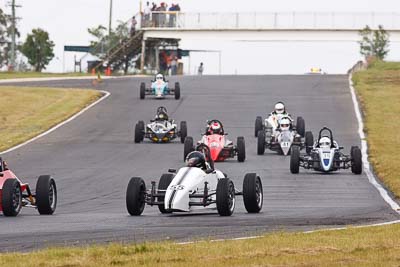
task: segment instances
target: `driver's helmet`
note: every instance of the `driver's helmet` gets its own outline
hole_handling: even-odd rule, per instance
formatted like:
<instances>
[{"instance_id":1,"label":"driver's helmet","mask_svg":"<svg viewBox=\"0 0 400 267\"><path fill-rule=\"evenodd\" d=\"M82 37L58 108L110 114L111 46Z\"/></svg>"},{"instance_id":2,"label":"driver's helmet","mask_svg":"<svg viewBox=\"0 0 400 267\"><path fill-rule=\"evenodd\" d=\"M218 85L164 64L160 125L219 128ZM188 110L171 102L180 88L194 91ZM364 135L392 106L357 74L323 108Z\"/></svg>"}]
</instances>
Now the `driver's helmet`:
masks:
<instances>
[{"instance_id":1,"label":"driver's helmet","mask_svg":"<svg viewBox=\"0 0 400 267\"><path fill-rule=\"evenodd\" d=\"M279 121L281 131L282 130L288 130L290 129L290 125L291 123L289 119L290 118L285 117L283 118Z\"/></svg>"},{"instance_id":2,"label":"driver's helmet","mask_svg":"<svg viewBox=\"0 0 400 267\"><path fill-rule=\"evenodd\" d=\"M281 102L279 102L275 104L275 108L274 109L277 114L283 114L285 111L285 107L283 103Z\"/></svg>"},{"instance_id":3,"label":"driver's helmet","mask_svg":"<svg viewBox=\"0 0 400 267\"><path fill-rule=\"evenodd\" d=\"M156 118L160 120L168 120L168 118L167 109L164 107L159 107L157 110Z\"/></svg>"},{"instance_id":4,"label":"driver's helmet","mask_svg":"<svg viewBox=\"0 0 400 267\"><path fill-rule=\"evenodd\" d=\"M187 167L196 167L205 169L206 167L206 162L204 154L198 151L193 151L187 155L185 162Z\"/></svg>"},{"instance_id":5,"label":"driver's helmet","mask_svg":"<svg viewBox=\"0 0 400 267\"><path fill-rule=\"evenodd\" d=\"M324 148L330 148L331 146L331 141L329 137L326 136L322 137L319 141L319 147Z\"/></svg>"},{"instance_id":6,"label":"driver's helmet","mask_svg":"<svg viewBox=\"0 0 400 267\"><path fill-rule=\"evenodd\" d=\"M222 134L222 127L220 123L216 121L215 121L211 123L209 127L209 130L211 134Z\"/></svg>"},{"instance_id":7,"label":"driver's helmet","mask_svg":"<svg viewBox=\"0 0 400 267\"><path fill-rule=\"evenodd\" d=\"M156 81L160 80L164 80L164 78L162 74L157 74L156 77Z\"/></svg>"}]
</instances>

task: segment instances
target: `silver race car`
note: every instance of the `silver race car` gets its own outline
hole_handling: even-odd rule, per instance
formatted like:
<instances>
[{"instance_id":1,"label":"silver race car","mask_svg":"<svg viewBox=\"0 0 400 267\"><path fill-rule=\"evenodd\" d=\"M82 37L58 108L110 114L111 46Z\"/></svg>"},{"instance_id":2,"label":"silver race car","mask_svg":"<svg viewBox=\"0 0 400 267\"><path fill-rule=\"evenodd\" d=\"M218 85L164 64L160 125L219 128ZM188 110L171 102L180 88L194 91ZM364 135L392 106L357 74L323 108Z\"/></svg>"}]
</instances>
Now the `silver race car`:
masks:
<instances>
[{"instance_id":1,"label":"silver race car","mask_svg":"<svg viewBox=\"0 0 400 267\"><path fill-rule=\"evenodd\" d=\"M151 81L151 85L150 88L146 88L146 86L144 82L143 81L140 85L140 99L144 99L146 95L152 95L156 97L158 99L162 99L166 97L168 95L174 95L175 99L180 99L180 86L179 82L176 82L174 88L169 87L169 83L162 74L157 74L154 80Z\"/></svg>"}]
</instances>

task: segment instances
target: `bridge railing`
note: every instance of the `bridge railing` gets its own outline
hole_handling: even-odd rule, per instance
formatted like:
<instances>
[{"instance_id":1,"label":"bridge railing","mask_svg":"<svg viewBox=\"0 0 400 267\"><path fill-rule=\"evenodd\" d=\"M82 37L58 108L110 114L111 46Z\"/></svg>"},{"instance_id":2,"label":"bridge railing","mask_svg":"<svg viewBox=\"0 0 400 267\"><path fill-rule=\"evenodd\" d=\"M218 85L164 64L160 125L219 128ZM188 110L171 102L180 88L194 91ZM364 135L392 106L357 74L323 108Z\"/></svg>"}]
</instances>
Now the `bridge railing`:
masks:
<instances>
[{"instance_id":1,"label":"bridge railing","mask_svg":"<svg viewBox=\"0 0 400 267\"><path fill-rule=\"evenodd\" d=\"M382 25L387 30L400 30L400 13L361 13L319 12L293 12L261 13L196 13L174 12L153 12L148 19L142 18L142 28L147 29L156 29L165 28L169 29L206 30L216 30L267 29L275 30L276 29L296 29L301 30L305 29L314 30L356 30L364 28L367 25L373 29L378 28L378 25Z\"/></svg>"}]
</instances>

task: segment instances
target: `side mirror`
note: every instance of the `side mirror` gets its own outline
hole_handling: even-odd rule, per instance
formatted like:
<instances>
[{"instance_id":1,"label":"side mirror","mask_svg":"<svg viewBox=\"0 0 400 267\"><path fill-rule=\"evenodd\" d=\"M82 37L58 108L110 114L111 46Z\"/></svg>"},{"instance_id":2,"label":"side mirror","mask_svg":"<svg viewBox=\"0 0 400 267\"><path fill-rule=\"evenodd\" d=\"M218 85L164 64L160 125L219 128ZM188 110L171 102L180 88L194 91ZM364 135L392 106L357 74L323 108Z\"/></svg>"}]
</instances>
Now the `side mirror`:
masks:
<instances>
[{"instance_id":1,"label":"side mirror","mask_svg":"<svg viewBox=\"0 0 400 267\"><path fill-rule=\"evenodd\" d=\"M5 176L4 175L1 171L0 176L1 177Z\"/></svg>"},{"instance_id":2,"label":"side mirror","mask_svg":"<svg viewBox=\"0 0 400 267\"><path fill-rule=\"evenodd\" d=\"M173 169L171 168L167 170L169 171L167 172L172 173L176 173L176 169Z\"/></svg>"},{"instance_id":3,"label":"side mirror","mask_svg":"<svg viewBox=\"0 0 400 267\"><path fill-rule=\"evenodd\" d=\"M207 175L208 174L215 172L214 171L213 169L208 169L205 171Z\"/></svg>"},{"instance_id":4,"label":"side mirror","mask_svg":"<svg viewBox=\"0 0 400 267\"><path fill-rule=\"evenodd\" d=\"M341 150L345 148L343 146L339 146L339 150Z\"/></svg>"}]
</instances>

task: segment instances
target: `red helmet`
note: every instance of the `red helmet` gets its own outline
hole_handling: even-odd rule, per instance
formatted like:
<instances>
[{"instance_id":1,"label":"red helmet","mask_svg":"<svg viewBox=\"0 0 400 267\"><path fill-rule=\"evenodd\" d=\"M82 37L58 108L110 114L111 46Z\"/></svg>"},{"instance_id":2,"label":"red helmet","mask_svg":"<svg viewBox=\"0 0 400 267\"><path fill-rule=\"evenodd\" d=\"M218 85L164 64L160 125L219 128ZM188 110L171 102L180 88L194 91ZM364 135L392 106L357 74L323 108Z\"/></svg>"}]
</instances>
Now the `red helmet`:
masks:
<instances>
[{"instance_id":1,"label":"red helmet","mask_svg":"<svg viewBox=\"0 0 400 267\"><path fill-rule=\"evenodd\" d=\"M210 132L212 132L214 134L221 134L222 130L222 128L220 123L215 121L216 122L211 123L210 128L209 126Z\"/></svg>"}]
</instances>

